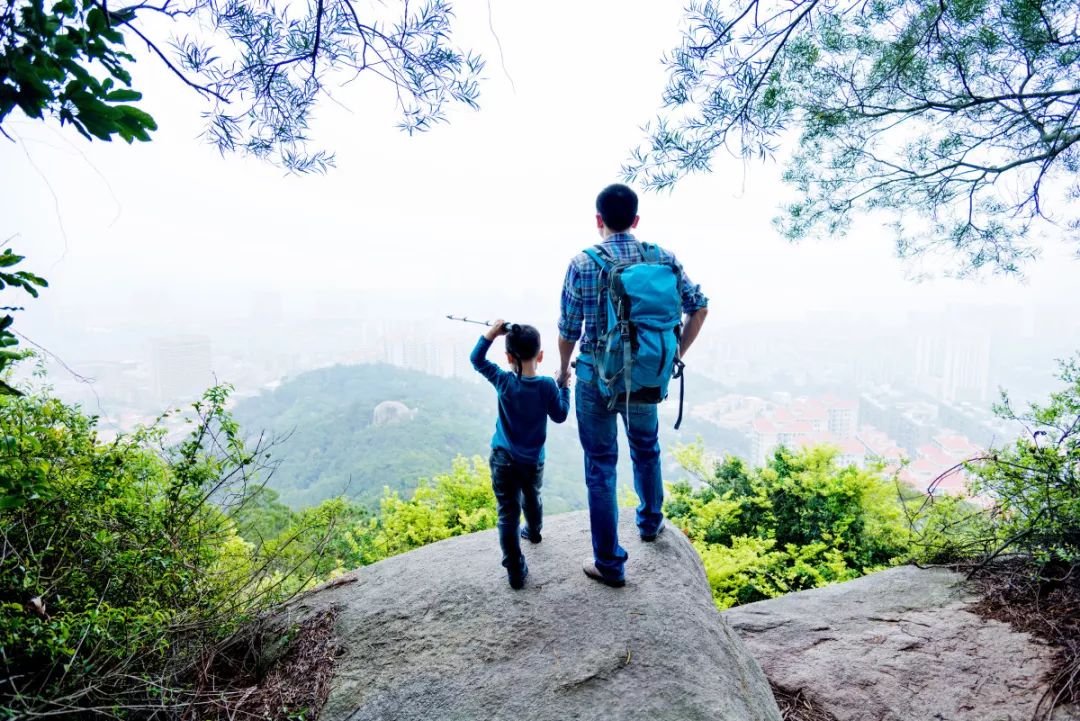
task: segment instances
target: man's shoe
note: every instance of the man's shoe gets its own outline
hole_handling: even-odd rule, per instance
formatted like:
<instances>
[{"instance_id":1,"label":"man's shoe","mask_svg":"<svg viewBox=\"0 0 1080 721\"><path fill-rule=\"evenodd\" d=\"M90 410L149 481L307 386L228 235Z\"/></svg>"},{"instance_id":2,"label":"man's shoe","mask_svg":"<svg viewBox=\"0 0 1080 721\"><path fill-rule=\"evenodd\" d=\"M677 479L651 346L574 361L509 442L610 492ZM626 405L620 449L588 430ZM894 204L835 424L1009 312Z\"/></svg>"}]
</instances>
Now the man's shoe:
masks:
<instances>
[{"instance_id":1,"label":"man's shoe","mask_svg":"<svg viewBox=\"0 0 1080 721\"><path fill-rule=\"evenodd\" d=\"M593 558L586 558L583 562L583 571L585 575L608 586L615 588L620 588L625 586L625 579L612 579L604 576L596 566Z\"/></svg>"},{"instance_id":2,"label":"man's shoe","mask_svg":"<svg viewBox=\"0 0 1080 721\"><path fill-rule=\"evenodd\" d=\"M523 588L525 580L528 575L528 569L526 569L523 574L519 575L515 574L508 574L509 585L515 590L519 590Z\"/></svg>"},{"instance_id":3,"label":"man's shoe","mask_svg":"<svg viewBox=\"0 0 1080 721\"><path fill-rule=\"evenodd\" d=\"M523 526L520 531L520 536L534 544L540 544L543 538L539 532L533 533L528 526Z\"/></svg>"},{"instance_id":4,"label":"man's shoe","mask_svg":"<svg viewBox=\"0 0 1080 721\"><path fill-rule=\"evenodd\" d=\"M666 523L662 522L660 526L655 533L651 534L640 534L641 541L646 542L654 542L657 538L664 530Z\"/></svg>"}]
</instances>

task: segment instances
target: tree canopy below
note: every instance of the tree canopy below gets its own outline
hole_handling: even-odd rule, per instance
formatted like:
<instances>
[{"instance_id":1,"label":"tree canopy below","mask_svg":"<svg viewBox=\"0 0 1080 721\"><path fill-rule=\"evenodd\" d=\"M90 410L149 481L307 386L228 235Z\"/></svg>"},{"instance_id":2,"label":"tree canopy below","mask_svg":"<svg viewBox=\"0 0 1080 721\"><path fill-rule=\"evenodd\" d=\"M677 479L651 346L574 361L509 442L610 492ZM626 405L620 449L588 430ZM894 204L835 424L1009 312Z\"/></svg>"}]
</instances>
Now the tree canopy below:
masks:
<instances>
[{"instance_id":1,"label":"tree canopy below","mask_svg":"<svg viewBox=\"0 0 1080 721\"><path fill-rule=\"evenodd\" d=\"M282 501L294 507L307 507L344 493L367 504L376 502L385 488L410 494L419 479L441 471L458 455L487 457L497 415L495 395L487 383L440 377L382 364L333 367L307 372L287 380L272 391L238 402L235 416L249 434L265 432L280 440L272 455L281 461L268 484L280 493ZM582 508L586 505L581 449L572 417L564 424L548 423L544 485L545 510L552 513ZM678 433L661 420L661 441L669 452L675 444L701 438L712 447L734 453L749 451L741 433L722 429L705 422L689 423ZM411 413L382 424L375 420L375 408L386 401L397 401L409 409ZM626 440L620 437L619 477L627 484L632 477ZM702 376L690 378L694 392L708 398L717 386ZM665 462L673 472L678 462L669 454Z\"/></svg>"}]
</instances>

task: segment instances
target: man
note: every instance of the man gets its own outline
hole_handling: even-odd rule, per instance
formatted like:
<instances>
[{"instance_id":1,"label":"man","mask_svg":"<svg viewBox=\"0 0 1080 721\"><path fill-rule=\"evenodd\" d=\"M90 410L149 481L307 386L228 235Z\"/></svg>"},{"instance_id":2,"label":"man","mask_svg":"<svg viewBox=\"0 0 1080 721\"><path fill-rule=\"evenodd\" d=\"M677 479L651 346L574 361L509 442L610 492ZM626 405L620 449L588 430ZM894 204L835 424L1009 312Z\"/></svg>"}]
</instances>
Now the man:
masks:
<instances>
[{"instance_id":1,"label":"man","mask_svg":"<svg viewBox=\"0 0 1080 721\"><path fill-rule=\"evenodd\" d=\"M655 404L618 404L610 411L596 384L592 355L598 332L595 321L600 291L600 267L584 252L571 259L562 291L559 346L561 361L558 382L563 385L568 379L571 359L578 340L582 344L577 364L576 409L580 440L583 447L594 557L584 560L583 571L591 578L616 588L625 585L624 565L629 554L620 546L617 533L618 513L616 492L617 436L617 416L622 414L632 458L635 490L638 496L637 523L641 541L653 542L663 529L663 495L657 409ZM604 250L617 261L642 259L641 245L630 232L638 226L638 198L632 189L617 183L604 189L596 198L596 222ZM682 308L684 315L680 354L684 355L698 335L706 317L708 300L696 285L692 284L672 254L659 248L660 259L675 263L682 275Z\"/></svg>"}]
</instances>

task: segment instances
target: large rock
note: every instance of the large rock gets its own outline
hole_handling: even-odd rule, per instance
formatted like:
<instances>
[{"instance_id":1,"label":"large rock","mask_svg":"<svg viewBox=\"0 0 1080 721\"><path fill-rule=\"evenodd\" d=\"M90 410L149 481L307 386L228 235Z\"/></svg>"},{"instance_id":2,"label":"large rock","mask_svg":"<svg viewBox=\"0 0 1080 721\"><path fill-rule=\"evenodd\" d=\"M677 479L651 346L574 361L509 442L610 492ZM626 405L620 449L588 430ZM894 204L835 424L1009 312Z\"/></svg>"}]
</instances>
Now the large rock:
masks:
<instances>
[{"instance_id":1,"label":"large rock","mask_svg":"<svg viewBox=\"0 0 1080 721\"><path fill-rule=\"evenodd\" d=\"M293 603L287 610L290 623L336 608L334 624L343 652L336 665L330 694L319 718L323 721L453 721L506 720L781 721L765 675L714 607L699 557L683 535L670 526L653 545L638 542L631 515L623 514L620 534L630 553L627 586L613 590L584 577L580 562L591 550L587 513L573 513L547 518L541 545L524 544L530 570L526 588L514 592L506 583L494 530L451 539L364 568Z\"/></svg>"},{"instance_id":2,"label":"large rock","mask_svg":"<svg viewBox=\"0 0 1080 721\"><path fill-rule=\"evenodd\" d=\"M743 638L769 678L779 689L802 696L840 721L1029 721L1045 688L1045 675L1050 670L1052 650L1040 641L1001 622L983 619L967 609L977 598L965 589L963 575L942 569L921 570L906 565L848 582L731 609L722 614ZM1080 718L1072 709L1060 709L1053 718L1063 721Z\"/></svg>"}]
</instances>

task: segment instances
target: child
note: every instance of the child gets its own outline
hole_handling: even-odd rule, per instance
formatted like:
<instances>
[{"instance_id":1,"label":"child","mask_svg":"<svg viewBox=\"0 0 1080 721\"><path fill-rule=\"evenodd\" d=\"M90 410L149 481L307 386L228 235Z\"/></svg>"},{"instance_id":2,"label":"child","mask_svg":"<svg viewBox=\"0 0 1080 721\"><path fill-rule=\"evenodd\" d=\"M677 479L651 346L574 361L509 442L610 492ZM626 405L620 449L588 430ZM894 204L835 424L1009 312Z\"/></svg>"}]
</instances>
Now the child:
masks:
<instances>
[{"instance_id":1,"label":"child","mask_svg":"<svg viewBox=\"0 0 1080 721\"><path fill-rule=\"evenodd\" d=\"M538 330L528 325L509 325L500 319L478 340L470 359L475 369L493 384L498 394L498 416L490 460L493 490L497 501L499 538L510 586L515 589L522 588L528 571L518 538L519 517L524 510L526 523L519 535L533 543L541 543L542 505L540 490L542 483L547 417L560 424L567 418L569 407L569 387L557 386L553 378L537 376L537 366L543 359ZM514 369L513 373L501 370L485 356L495 337L506 335L506 358Z\"/></svg>"}]
</instances>

